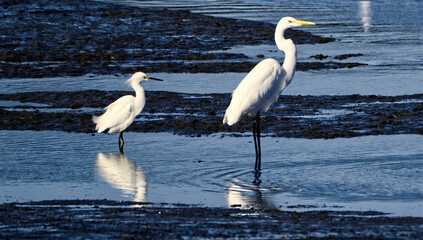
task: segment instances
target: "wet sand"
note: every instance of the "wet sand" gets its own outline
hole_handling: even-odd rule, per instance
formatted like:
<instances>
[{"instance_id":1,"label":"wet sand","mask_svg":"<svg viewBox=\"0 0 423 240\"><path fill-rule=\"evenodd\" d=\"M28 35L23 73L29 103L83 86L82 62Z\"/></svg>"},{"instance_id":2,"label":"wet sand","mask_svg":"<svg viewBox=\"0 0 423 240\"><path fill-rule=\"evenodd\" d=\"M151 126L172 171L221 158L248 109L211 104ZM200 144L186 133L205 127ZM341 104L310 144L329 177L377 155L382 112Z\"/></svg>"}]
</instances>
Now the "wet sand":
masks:
<instances>
[{"instance_id":1,"label":"wet sand","mask_svg":"<svg viewBox=\"0 0 423 240\"><path fill-rule=\"evenodd\" d=\"M423 120L420 115L423 110L423 94L398 96L353 95L339 96L288 96L282 95L274 107L262 116L262 133L275 137L316 138L328 138L391 134L423 134ZM102 108L119 97L132 92L90 90L77 92L35 92L11 94L0 94L0 100L13 101L18 101L22 103L10 108L0 108L0 130L54 130L72 132L94 133L94 125L91 120L92 114L102 114ZM223 115L230 101L230 94L193 94L156 91L146 91L147 103L143 111L137 118L144 120L134 122L126 131L145 132L171 132L175 134L190 136L198 136L219 133L240 136L244 133L250 133L252 120L247 117L235 125L230 127L222 124ZM25 103L45 104L41 106L25 105Z\"/></svg>"},{"instance_id":2,"label":"wet sand","mask_svg":"<svg viewBox=\"0 0 423 240\"><path fill-rule=\"evenodd\" d=\"M74 200L70 201L54 201L34 202L19 204L0 204L0 222L1 226L0 237L5 239L48 238L72 239L79 238L101 239L108 238L131 239L194 239L234 238L247 239L255 238L264 239L337 239L420 239L423 234L423 218L405 217L390 217L378 212L320 211L295 212L272 209L251 209L247 210L220 208L206 208L198 206L159 204L128 202L116 202L104 200Z\"/></svg>"},{"instance_id":3,"label":"wet sand","mask_svg":"<svg viewBox=\"0 0 423 240\"><path fill-rule=\"evenodd\" d=\"M78 76L90 73L95 74L129 74L137 71L152 72L186 72L190 73L205 72L247 72L265 56L261 55L252 58L242 54L229 53L224 51L236 45L274 44L274 24L244 20L207 16L183 10L149 9L145 8L141 9L119 5L90 1L77 0L62 2L39 0L31 3L24 1L3 1L0 19L3 23L0 27L0 78L50 77L59 76ZM349 68L364 65L360 63L342 61L350 56L341 58L333 58L333 61L323 62L314 57L310 57L310 62L299 62L297 66L298 71L326 69ZM292 38L296 44L321 44L336 40L329 37L316 36L304 31L290 29L286 33L286 37Z\"/></svg>"}]
</instances>

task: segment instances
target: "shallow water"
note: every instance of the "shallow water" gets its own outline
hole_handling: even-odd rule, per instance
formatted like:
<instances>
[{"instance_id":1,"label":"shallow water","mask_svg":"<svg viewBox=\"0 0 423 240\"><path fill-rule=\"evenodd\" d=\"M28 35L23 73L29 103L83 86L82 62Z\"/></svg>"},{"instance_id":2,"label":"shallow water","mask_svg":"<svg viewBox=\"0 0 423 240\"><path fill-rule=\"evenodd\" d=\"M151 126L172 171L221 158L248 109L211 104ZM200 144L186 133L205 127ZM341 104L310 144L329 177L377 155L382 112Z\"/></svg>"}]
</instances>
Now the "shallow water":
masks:
<instances>
[{"instance_id":1,"label":"shallow water","mask_svg":"<svg viewBox=\"0 0 423 240\"><path fill-rule=\"evenodd\" d=\"M125 157L118 154L117 135L95 135L45 131L0 131L0 202L24 201L52 199L102 199L199 204L206 206L274 207L293 210L321 209L330 210L377 210L401 216L423 216L423 136L416 135L374 136L327 140L288 139L267 137L263 139L263 167L260 186L253 184L254 151L251 136L238 138L221 135L193 138L163 133L126 133ZM220 16L249 19L276 23L281 16L289 15L318 23L315 27L302 28L315 34L336 37L338 41L322 45L298 45L298 61L316 61L308 57L319 54L334 56L346 53L362 53L364 56L343 60L370 64L366 66L350 69L297 72L293 82L283 93L290 95L325 95L364 94L395 95L423 93L423 50L422 17L423 1L325 1L314 3L307 1L287 2L234 0L186 1L129 1L128 4L188 9L193 11ZM79 77L70 77L35 79L1 79L0 93L35 91L73 91L90 89L109 90L131 90L123 83L129 76L106 76L86 75ZM145 89L193 93L231 92L246 73L187 74L151 73L150 76L162 78L165 82L149 82L144 84ZM272 45L236 47L227 51L243 53L253 57L259 54L282 59L282 54Z\"/></svg>"},{"instance_id":2,"label":"shallow water","mask_svg":"<svg viewBox=\"0 0 423 240\"><path fill-rule=\"evenodd\" d=\"M287 95L348 95L352 94L371 95L383 95L390 96L414 94L423 92L423 81L413 73L408 72L401 75L391 75L388 83L383 71L379 72L380 75L367 76L363 77L363 71L358 69L352 69L336 70L332 72L328 71L314 72L297 72L293 82L284 90L282 94ZM2 87L0 93L9 93L39 91L75 91L95 89L100 90L112 90L133 91L130 87L125 84L125 80L131 76L121 76L119 77L107 75L108 76L92 76L31 79L2 79ZM178 73L157 73L149 75L164 79L164 82L148 82L143 84L144 90L166 91L188 93L198 93L202 94L211 93L229 93L233 91L246 74L244 73L228 73L214 74L200 73L196 74ZM57 88L57 82L60 82L60 88ZM397 84L401 81L401 85Z\"/></svg>"},{"instance_id":3,"label":"shallow water","mask_svg":"<svg viewBox=\"0 0 423 240\"><path fill-rule=\"evenodd\" d=\"M125 133L125 155L118 154L117 135L68 133L51 131L0 131L2 159L0 170L1 189L0 202L63 199L102 199L195 204L216 207L272 207L295 210L319 209L332 210L376 210L403 216L423 216L423 156L422 135L373 136L343 139L323 140L293 139L264 137L262 141L263 151L261 184L254 184L254 151L251 137L236 138L222 135L194 138L162 133Z\"/></svg>"}]
</instances>

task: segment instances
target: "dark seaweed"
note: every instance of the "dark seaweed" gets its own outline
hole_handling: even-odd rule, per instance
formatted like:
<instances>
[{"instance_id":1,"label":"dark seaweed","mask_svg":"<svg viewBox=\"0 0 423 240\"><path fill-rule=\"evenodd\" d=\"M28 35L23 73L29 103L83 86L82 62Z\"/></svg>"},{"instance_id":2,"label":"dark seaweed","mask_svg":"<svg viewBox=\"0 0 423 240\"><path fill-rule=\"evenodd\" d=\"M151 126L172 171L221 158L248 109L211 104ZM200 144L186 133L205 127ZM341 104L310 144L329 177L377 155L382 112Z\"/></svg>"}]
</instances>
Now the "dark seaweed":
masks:
<instances>
[{"instance_id":1,"label":"dark seaweed","mask_svg":"<svg viewBox=\"0 0 423 240\"><path fill-rule=\"evenodd\" d=\"M356 95L336 96L280 96L279 100L271 110L262 115L262 132L271 136L305 138L328 138L391 134L423 134L423 93L414 95L394 96ZM252 119L246 117L235 125L230 127L222 124L223 115L230 101L230 94L191 94L157 91L146 91L147 103L141 115L150 119L146 122L136 121L126 131L145 132L168 132L190 136L198 136L219 133L249 133L251 129ZM11 108L0 108L0 129L9 130L59 130L63 131L93 133L94 125L91 120L92 114L102 114L102 108L122 95L134 93L126 92L89 90L76 92L36 92L9 94L0 94L0 100L12 100L16 101L48 104L50 106L34 108L36 111L15 110ZM98 110L90 113L60 112L54 112L56 108L78 109L83 107L98 108ZM326 117L319 117L324 111L336 111L341 113ZM54 111L42 112L44 107ZM160 118L155 117L156 113L160 113Z\"/></svg>"},{"instance_id":2,"label":"dark seaweed","mask_svg":"<svg viewBox=\"0 0 423 240\"><path fill-rule=\"evenodd\" d=\"M58 1L39 0L35 1L3 1L0 10L0 78L48 77L59 76L78 76L89 73L98 74L129 74L137 71L152 72L248 72L260 59L251 59L244 55L225 52L209 52L213 50L225 50L237 45L273 44L274 24L260 22L208 16L184 10L177 10L137 8L94 1L80 0ZM298 44L309 44L326 43L335 40L332 38L316 36L304 31L289 29L285 36L291 38ZM299 70L318 69L327 69L356 66L356 64L333 63L313 65L309 68L310 63L299 63Z\"/></svg>"},{"instance_id":3,"label":"dark seaweed","mask_svg":"<svg viewBox=\"0 0 423 240\"><path fill-rule=\"evenodd\" d=\"M422 233L423 218L411 217L389 217L377 212L325 211L312 211L302 212L280 211L276 209L252 209L246 210L222 208L208 208L196 206L141 203L131 202L116 202L105 200L57 200L20 204L14 203L0 205L0 238L5 239L149 239L221 239L225 238L248 239L393 239L421 239ZM130 207L135 204L139 207Z\"/></svg>"}]
</instances>

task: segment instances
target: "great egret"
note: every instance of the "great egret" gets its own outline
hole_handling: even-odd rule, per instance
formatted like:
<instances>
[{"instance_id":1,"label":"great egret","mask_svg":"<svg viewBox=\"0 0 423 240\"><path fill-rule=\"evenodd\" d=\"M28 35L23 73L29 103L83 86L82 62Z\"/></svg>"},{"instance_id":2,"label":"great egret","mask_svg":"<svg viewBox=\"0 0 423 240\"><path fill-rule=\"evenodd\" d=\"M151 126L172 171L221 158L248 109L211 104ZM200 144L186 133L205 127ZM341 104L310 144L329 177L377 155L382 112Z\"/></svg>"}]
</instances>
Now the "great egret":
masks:
<instances>
[{"instance_id":1,"label":"great egret","mask_svg":"<svg viewBox=\"0 0 423 240\"><path fill-rule=\"evenodd\" d=\"M135 118L142 110L145 105L145 94L144 90L141 86L140 83L144 81L155 80L160 81L164 81L156 78L148 77L144 72L136 72L125 82L129 85L135 90L135 97L131 95L127 95L120 98L106 107L105 106L106 112L100 116L93 116L92 119L95 124L96 122L96 130L100 133L108 129L108 133L119 133L119 141L118 141L120 152L123 153L123 147L124 143L123 136L123 131L133 122Z\"/></svg>"},{"instance_id":2,"label":"great egret","mask_svg":"<svg viewBox=\"0 0 423 240\"><path fill-rule=\"evenodd\" d=\"M260 170L261 160L260 129L260 114L265 112L269 109L271 105L277 101L282 90L289 85L294 75L296 64L296 47L292 40L284 38L284 31L291 27L306 25L315 25L314 23L305 21L297 20L291 17L284 17L278 22L275 32L275 41L278 49L285 53L285 58L282 67L277 60L268 58L262 61L255 66L240 83L233 93L231 102L224 115L223 124L227 124L230 126L236 123L246 114L255 117L253 125L253 135L256 154L256 170Z\"/></svg>"}]
</instances>

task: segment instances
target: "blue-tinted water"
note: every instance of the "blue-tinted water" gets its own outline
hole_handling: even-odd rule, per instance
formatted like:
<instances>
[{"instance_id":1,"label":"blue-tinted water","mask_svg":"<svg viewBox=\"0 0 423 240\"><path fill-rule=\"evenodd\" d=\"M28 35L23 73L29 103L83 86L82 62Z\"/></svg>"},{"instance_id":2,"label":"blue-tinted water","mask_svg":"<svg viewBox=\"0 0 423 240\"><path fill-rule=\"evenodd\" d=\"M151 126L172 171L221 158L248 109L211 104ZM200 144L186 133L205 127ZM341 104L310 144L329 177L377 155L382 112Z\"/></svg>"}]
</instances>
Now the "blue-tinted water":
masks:
<instances>
[{"instance_id":1,"label":"blue-tinted water","mask_svg":"<svg viewBox=\"0 0 423 240\"><path fill-rule=\"evenodd\" d=\"M283 209L304 210L300 208L290 208L299 205L311 205L330 210L377 210L398 215L423 216L423 137L419 135L374 136L344 139L324 140L289 139L267 137L263 139L263 169L259 186L253 184L254 151L251 136L237 138L218 135L196 138L177 136L166 133L126 133L125 157L117 154L117 135L93 135L47 131L0 131L0 202L23 201L51 199L104 199L199 204L206 206L236 206L265 205ZM126 1L125 4L182 9L219 16L248 19L276 23L283 16L288 15L318 23L315 27L302 28L315 34L335 37L338 41L322 45L298 45L298 61L314 61L310 56L318 54L334 56L346 53L362 53L364 56L343 60L370 64L368 66L350 69L297 72L293 81L283 94L301 95L364 94L396 95L423 93L423 17L423 1L295 1L250 1L244 0L166 1ZM131 90L123 83L128 76L101 76L88 75L79 77L38 79L1 79L0 93L31 91L72 91L88 89L115 90ZM244 73L189 74L149 73L167 81L158 83L149 82L144 85L146 90L205 93L218 92L230 93L245 75ZM227 51L244 53L254 58L258 54L280 59L284 56L272 45L250 47L241 45Z\"/></svg>"},{"instance_id":2,"label":"blue-tinted water","mask_svg":"<svg viewBox=\"0 0 423 240\"><path fill-rule=\"evenodd\" d=\"M195 138L162 133L126 133L125 155L118 154L117 135L99 134L95 135L45 131L0 131L2 164L0 168L1 195L0 202L25 201L51 199L104 199L146 201L156 203L184 203L223 207L237 205L248 207L266 204L285 209L299 205L310 205L328 210L375 210L402 215L423 216L423 148L421 144L423 136L415 135L375 136L342 139L324 140L292 139L267 137L262 140L263 161L260 185L253 185L254 175L253 169L255 158L251 136L238 138L219 135Z\"/></svg>"}]
</instances>

